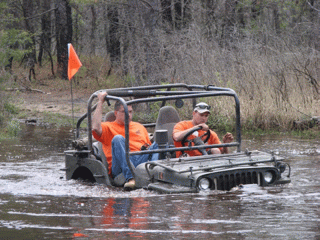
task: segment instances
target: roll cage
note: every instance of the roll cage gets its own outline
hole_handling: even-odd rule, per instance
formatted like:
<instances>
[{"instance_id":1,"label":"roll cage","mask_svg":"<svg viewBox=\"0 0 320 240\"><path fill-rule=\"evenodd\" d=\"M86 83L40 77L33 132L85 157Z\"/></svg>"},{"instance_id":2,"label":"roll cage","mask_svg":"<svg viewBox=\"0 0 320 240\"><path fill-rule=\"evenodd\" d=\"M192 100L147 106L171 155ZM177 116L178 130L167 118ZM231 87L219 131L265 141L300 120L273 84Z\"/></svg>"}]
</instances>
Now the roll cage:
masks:
<instances>
[{"instance_id":1,"label":"roll cage","mask_svg":"<svg viewBox=\"0 0 320 240\"><path fill-rule=\"evenodd\" d=\"M193 105L194 107L196 104L196 99L204 97L225 96L229 96L234 98L235 104L236 119L235 120L236 137L234 142L201 146L192 146L169 149L176 151L215 147L237 147L237 152L241 152L241 132L240 109L240 105L238 97L234 90L227 88L223 88L210 85L205 86L201 85L173 84L166 85L158 85L112 89L106 89L97 91L90 96L87 107L87 113L80 117L76 125L76 138L79 138L80 134L80 126L84 119L88 119L87 129L88 131L88 153L94 154L92 144L93 141L92 136L92 113L96 108L97 104L92 106L94 100L100 92L106 91L108 94L105 99L108 105L110 106L110 100L121 102L124 108L125 116L125 140L126 160L134 176L135 171L132 168L129 158L132 155L155 153L163 153L168 152L168 149L147 150L134 152L129 152L129 143L130 139L129 134L129 122L128 105L151 102L161 102L161 107L165 106L167 101L172 100L192 99ZM144 123L144 127L154 127L156 123ZM123 99L130 97L133 99L127 100Z\"/></svg>"}]
</instances>

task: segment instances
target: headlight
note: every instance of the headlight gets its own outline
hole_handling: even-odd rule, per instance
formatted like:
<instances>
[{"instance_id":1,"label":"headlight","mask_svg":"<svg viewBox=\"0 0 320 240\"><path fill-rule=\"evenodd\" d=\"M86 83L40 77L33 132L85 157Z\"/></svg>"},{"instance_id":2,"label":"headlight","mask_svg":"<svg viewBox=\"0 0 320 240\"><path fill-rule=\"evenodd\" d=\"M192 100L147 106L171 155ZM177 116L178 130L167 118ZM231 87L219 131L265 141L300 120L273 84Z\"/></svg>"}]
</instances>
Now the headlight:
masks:
<instances>
[{"instance_id":1,"label":"headlight","mask_svg":"<svg viewBox=\"0 0 320 240\"><path fill-rule=\"evenodd\" d=\"M205 178L201 178L199 181L199 189L201 190L205 190L209 189L210 185L210 183L209 179Z\"/></svg>"},{"instance_id":2,"label":"headlight","mask_svg":"<svg viewBox=\"0 0 320 240\"><path fill-rule=\"evenodd\" d=\"M273 173L269 171L268 171L264 173L264 179L266 183L271 183L273 180Z\"/></svg>"}]
</instances>

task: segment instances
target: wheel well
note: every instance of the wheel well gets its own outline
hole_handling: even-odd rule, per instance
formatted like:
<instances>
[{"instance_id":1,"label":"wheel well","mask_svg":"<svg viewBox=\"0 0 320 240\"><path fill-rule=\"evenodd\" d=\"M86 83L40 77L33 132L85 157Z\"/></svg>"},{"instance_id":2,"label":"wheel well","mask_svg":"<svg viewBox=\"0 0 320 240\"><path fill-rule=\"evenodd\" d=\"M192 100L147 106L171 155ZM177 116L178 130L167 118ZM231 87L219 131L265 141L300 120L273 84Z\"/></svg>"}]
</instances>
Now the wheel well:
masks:
<instances>
[{"instance_id":1,"label":"wheel well","mask_svg":"<svg viewBox=\"0 0 320 240\"><path fill-rule=\"evenodd\" d=\"M92 182L96 182L96 181L92 173L88 168L82 166L78 168L74 171L74 172L71 178L72 179L79 179Z\"/></svg>"}]
</instances>

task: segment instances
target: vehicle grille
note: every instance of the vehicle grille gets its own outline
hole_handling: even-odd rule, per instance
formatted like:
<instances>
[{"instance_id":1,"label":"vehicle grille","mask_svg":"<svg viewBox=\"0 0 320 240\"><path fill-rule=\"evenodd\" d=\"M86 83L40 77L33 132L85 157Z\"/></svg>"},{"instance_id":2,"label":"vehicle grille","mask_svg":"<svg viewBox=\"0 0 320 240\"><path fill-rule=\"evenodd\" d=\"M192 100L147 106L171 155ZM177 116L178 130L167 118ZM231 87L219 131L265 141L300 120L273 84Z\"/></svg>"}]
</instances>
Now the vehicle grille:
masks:
<instances>
[{"instance_id":1,"label":"vehicle grille","mask_svg":"<svg viewBox=\"0 0 320 240\"><path fill-rule=\"evenodd\" d=\"M216 175L214 176L212 184L211 189L221 190L225 190L228 191L234 187L238 186L242 184L258 184L258 177L259 175L257 171L240 171L242 172L232 173L227 173Z\"/></svg>"}]
</instances>

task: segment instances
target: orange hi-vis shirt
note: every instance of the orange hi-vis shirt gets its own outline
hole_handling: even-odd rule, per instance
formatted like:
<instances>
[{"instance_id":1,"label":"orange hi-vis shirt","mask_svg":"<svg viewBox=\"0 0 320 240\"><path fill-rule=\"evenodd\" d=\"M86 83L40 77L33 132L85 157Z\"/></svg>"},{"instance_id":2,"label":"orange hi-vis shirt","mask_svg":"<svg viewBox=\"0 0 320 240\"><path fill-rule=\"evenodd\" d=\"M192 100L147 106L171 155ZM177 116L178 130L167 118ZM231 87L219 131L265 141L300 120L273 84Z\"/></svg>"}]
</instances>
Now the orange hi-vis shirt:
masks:
<instances>
[{"instance_id":1,"label":"orange hi-vis shirt","mask_svg":"<svg viewBox=\"0 0 320 240\"><path fill-rule=\"evenodd\" d=\"M173 134L177 132L183 131L191 128L195 126L193 124L190 120L188 121L182 121L178 123L174 126L173 133ZM211 135L206 144L221 144L221 143L218 136L214 131L210 130ZM192 150L188 151L184 151L190 156L196 156L203 155L197 150ZM181 141L178 142L174 141L175 148L176 147L183 147ZM207 132L199 129L198 131L198 136L200 136ZM176 157L178 157L182 155L181 151L177 151L179 152L176 152ZM193 133L192 135L189 136L188 139L192 139L196 137ZM194 143L192 143L192 146L194 146Z\"/></svg>"},{"instance_id":2,"label":"orange hi-vis shirt","mask_svg":"<svg viewBox=\"0 0 320 240\"><path fill-rule=\"evenodd\" d=\"M125 136L125 126L119 124L115 122L101 122L102 132L101 136L98 136L93 130L92 133L94 138L102 143L102 147L107 160L108 164L109 175L111 175L112 170L112 147L111 143L114 136L119 135ZM129 122L129 147L130 151L140 151L142 146L146 143L151 145L148 133L144 126L137 122Z\"/></svg>"}]
</instances>

